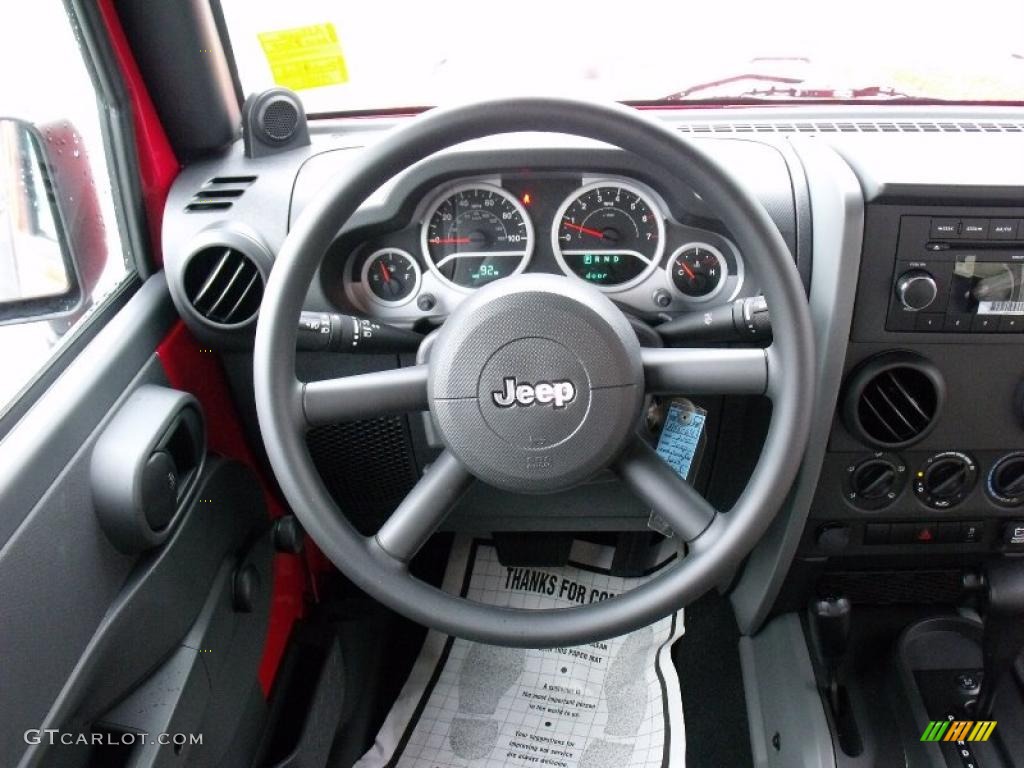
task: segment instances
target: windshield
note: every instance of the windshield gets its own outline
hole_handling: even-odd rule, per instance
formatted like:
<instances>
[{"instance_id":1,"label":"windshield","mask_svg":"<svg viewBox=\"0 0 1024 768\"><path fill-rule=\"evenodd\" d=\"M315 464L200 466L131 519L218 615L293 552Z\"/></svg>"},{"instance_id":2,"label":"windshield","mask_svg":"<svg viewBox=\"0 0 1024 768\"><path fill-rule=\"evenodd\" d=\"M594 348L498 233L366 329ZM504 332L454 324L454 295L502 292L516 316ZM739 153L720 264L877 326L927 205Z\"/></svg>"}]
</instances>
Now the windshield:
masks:
<instances>
[{"instance_id":1,"label":"windshield","mask_svg":"<svg viewBox=\"0 0 1024 768\"><path fill-rule=\"evenodd\" d=\"M1018 0L977 0L957 3L874 0L840 4L809 0L780 0L758 3L705 2L639 3L624 0L487 2L483 0L416 2L301 0L270 4L241 0L221 0L241 83L246 94L280 84L299 92L309 113L386 110L431 106L506 95L560 95L634 102L685 101L771 101L921 100L1024 102L1024 4Z\"/></svg>"}]
</instances>

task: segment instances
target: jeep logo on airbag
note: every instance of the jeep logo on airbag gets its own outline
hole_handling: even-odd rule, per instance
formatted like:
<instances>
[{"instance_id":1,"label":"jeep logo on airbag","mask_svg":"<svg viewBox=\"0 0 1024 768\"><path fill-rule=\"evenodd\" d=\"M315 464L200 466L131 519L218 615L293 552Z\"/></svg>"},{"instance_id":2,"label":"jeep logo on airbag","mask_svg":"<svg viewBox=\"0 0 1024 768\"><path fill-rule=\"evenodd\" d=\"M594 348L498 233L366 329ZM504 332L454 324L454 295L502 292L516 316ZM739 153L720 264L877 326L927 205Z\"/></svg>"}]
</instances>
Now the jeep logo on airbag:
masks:
<instances>
[{"instance_id":1,"label":"jeep logo on airbag","mask_svg":"<svg viewBox=\"0 0 1024 768\"><path fill-rule=\"evenodd\" d=\"M555 381L551 382L543 381L535 384L523 383L517 383L516 377L504 377L502 390L492 392L493 401L498 407L505 408L516 406L530 406L534 404L551 405L557 409L563 408L576 398L576 386L570 381Z\"/></svg>"}]
</instances>

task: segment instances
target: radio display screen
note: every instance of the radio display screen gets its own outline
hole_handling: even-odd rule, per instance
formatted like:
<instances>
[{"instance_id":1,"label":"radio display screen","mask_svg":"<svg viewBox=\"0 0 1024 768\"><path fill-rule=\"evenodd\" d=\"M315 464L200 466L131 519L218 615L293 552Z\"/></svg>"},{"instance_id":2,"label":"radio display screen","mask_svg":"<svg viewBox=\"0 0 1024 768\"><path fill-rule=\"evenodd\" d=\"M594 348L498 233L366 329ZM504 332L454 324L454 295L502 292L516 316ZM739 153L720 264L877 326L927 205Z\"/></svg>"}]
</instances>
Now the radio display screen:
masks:
<instances>
[{"instance_id":1,"label":"radio display screen","mask_svg":"<svg viewBox=\"0 0 1024 768\"><path fill-rule=\"evenodd\" d=\"M960 312L981 315L1024 315L1024 265L1016 263L977 261L971 257L957 261L954 268L950 296L951 310Z\"/></svg>"}]
</instances>

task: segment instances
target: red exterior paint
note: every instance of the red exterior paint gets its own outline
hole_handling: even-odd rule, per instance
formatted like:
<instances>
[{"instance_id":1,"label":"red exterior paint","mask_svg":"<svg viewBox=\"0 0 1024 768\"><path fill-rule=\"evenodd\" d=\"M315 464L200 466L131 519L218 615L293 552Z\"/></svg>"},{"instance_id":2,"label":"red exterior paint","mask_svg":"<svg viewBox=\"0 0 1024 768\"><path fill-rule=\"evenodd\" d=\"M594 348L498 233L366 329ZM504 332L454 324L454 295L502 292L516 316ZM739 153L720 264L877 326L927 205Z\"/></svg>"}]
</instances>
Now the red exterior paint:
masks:
<instances>
[{"instance_id":1,"label":"red exterior paint","mask_svg":"<svg viewBox=\"0 0 1024 768\"><path fill-rule=\"evenodd\" d=\"M156 350L171 387L192 393L201 404L205 415L209 448L213 452L245 463L255 471L263 489L270 517L277 518L285 513L284 506L262 472L242 432L239 419L219 359L212 350L201 348L180 319ZM303 615L306 577L301 557L279 553L275 555L273 566L273 582L268 630L259 671L259 680L265 695L269 694L294 622Z\"/></svg>"},{"instance_id":2,"label":"red exterior paint","mask_svg":"<svg viewBox=\"0 0 1024 768\"><path fill-rule=\"evenodd\" d=\"M143 198L146 211L154 264L158 269L162 264L161 233L163 213L168 191L180 169L180 165L167 138L134 57L113 4L113 0L98 0L98 7L106 27L112 51L118 64L127 93L132 113Z\"/></svg>"}]
</instances>

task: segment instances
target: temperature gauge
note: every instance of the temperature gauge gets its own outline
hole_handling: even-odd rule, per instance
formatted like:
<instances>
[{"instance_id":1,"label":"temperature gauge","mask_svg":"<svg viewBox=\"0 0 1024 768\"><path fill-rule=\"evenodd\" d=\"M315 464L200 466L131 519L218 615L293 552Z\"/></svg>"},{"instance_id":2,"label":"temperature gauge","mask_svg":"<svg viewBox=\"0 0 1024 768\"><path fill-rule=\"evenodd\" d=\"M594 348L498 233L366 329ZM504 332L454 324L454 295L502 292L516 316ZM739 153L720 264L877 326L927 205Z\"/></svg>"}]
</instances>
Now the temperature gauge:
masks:
<instances>
[{"instance_id":1,"label":"temperature gauge","mask_svg":"<svg viewBox=\"0 0 1024 768\"><path fill-rule=\"evenodd\" d=\"M362 279L369 290L370 298L377 303L387 306L397 306L405 303L418 292L421 280L421 270L413 257L405 251L397 248L386 248L375 251L367 258L363 266Z\"/></svg>"},{"instance_id":2,"label":"temperature gauge","mask_svg":"<svg viewBox=\"0 0 1024 768\"><path fill-rule=\"evenodd\" d=\"M694 300L706 301L718 294L724 286L728 271L725 259L721 252L712 246L702 243L691 243L678 248L670 259L667 268L670 280L676 289L685 296Z\"/></svg>"}]
</instances>

